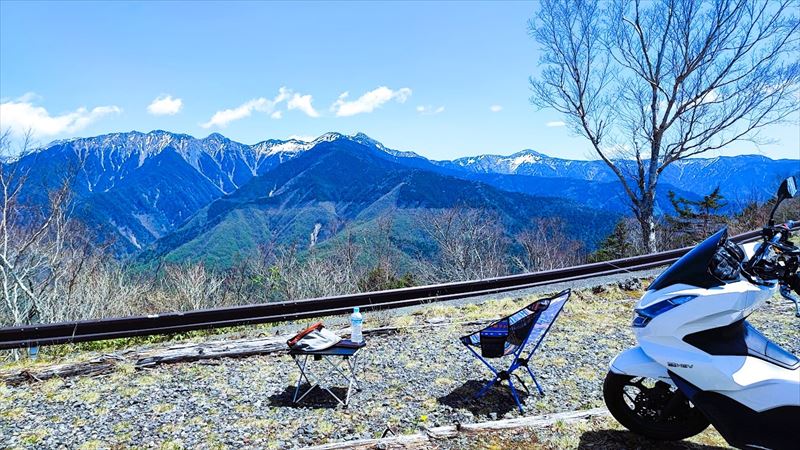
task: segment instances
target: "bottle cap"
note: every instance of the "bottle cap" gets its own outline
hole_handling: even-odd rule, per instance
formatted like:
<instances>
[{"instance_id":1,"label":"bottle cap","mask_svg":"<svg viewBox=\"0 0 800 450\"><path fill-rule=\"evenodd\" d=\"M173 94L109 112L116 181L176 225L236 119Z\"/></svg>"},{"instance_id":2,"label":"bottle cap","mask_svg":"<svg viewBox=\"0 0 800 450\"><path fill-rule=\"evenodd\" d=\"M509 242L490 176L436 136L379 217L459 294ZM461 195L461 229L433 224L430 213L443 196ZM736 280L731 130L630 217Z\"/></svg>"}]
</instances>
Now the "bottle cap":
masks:
<instances>
[{"instance_id":1,"label":"bottle cap","mask_svg":"<svg viewBox=\"0 0 800 450\"><path fill-rule=\"evenodd\" d=\"M358 308L360 307L354 307L354 313L358 313L360 309Z\"/></svg>"}]
</instances>

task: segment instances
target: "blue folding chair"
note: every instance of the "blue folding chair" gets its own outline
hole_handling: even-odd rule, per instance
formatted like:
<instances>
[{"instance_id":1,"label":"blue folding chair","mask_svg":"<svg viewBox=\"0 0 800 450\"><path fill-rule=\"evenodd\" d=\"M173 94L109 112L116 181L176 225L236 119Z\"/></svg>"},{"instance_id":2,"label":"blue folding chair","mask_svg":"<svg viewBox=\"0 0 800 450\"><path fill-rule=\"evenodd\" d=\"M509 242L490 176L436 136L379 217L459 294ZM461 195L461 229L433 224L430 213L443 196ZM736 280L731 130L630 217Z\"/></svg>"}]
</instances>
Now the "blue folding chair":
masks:
<instances>
[{"instance_id":1,"label":"blue folding chair","mask_svg":"<svg viewBox=\"0 0 800 450\"><path fill-rule=\"evenodd\" d=\"M530 358L539 346L571 295L571 291L567 289L549 298L539 299L526 307L474 333L461 337L461 342L481 361L490 369L495 376L473 397L476 399L482 397L497 383L503 380L507 381L513 398L522 414L523 408L516 389L511 380L513 374L529 394L528 388L519 376L513 373L518 368L525 367L533 380L540 394L545 394L529 365ZM486 359L496 359L513 354L513 359L507 369L501 370L489 363ZM520 356L528 344L534 346L524 359ZM475 348L480 348L480 354Z\"/></svg>"}]
</instances>

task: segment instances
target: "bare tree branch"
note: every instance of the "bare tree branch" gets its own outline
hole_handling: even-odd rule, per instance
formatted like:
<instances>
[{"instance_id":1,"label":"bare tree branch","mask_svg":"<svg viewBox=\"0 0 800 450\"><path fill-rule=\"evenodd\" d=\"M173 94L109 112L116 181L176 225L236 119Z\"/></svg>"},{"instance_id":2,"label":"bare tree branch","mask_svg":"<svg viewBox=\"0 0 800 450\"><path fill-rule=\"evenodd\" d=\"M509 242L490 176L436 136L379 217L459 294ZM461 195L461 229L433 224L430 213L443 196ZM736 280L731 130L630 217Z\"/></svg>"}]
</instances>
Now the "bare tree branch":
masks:
<instances>
[{"instance_id":1,"label":"bare tree branch","mask_svg":"<svg viewBox=\"0 0 800 450\"><path fill-rule=\"evenodd\" d=\"M542 47L541 74L531 79L532 103L538 107L553 109L565 115L573 132L586 137L598 155L619 179L641 228L643 242L649 251L656 251L654 208L659 177L665 168L676 161L727 147L738 142L758 139L760 130L767 126L788 121L800 108L800 63L797 59L800 41L800 21L790 0L660 0L646 3L617 0L602 3L597 0L543 0L538 15L530 24L531 34Z\"/></svg>"}]
</instances>

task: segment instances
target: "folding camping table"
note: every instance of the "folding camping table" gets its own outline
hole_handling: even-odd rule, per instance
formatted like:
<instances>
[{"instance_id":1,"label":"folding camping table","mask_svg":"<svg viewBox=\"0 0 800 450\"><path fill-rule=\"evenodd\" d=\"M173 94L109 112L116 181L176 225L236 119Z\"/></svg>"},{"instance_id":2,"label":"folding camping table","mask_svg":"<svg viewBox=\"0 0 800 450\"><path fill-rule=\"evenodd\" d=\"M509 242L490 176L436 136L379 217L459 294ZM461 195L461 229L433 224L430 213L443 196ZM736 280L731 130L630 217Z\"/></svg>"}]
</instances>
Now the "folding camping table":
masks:
<instances>
[{"instance_id":1,"label":"folding camping table","mask_svg":"<svg viewBox=\"0 0 800 450\"><path fill-rule=\"evenodd\" d=\"M344 406L348 406L353 386L360 392L361 388L357 377L358 361L358 352L366 345L363 341L360 346L356 347L352 345L342 345L345 341L325 350L312 351L292 350L289 353L298 367L300 372L293 396L293 403L300 403L308 394L316 388L326 391L340 404ZM331 390L333 379L341 377L348 384L344 401ZM299 389L304 380L311 386L301 394ZM314 371L314 366L322 366L323 370ZM309 364L310 360L322 362L319 364Z\"/></svg>"}]
</instances>

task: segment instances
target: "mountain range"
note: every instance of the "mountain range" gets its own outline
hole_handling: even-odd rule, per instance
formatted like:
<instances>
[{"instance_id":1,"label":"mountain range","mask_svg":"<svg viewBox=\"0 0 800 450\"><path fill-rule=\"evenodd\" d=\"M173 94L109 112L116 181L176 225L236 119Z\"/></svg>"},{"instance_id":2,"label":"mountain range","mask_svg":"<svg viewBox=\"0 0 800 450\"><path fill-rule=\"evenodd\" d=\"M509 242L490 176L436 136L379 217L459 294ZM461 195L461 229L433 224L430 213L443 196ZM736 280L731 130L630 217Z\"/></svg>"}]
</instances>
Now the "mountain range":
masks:
<instances>
[{"instance_id":1,"label":"mountain range","mask_svg":"<svg viewBox=\"0 0 800 450\"><path fill-rule=\"evenodd\" d=\"M354 229L365 229L381 215L391 213L396 219L396 245L414 253L430 247L412 225L412 216L421 211L464 206L495 210L509 232L526 228L534 217L558 216L566 219L569 232L592 248L610 229L617 217L628 210L619 183L603 162L559 159L529 149L508 156L484 155L447 161L432 161L413 152L393 150L364 134L327 133L312 141L270 139L253 145L241 144L216 133L200 138L158 130L149 133L131 132L56 141L18 159L2 162L3 166L18 165L30 173L26 195L30 201L41 201L58 176L72 171L77 216L105 238L114 241L117 253L152 258L208 258L226 265L237 252L247 251L264 242L307 242L313 229L323 230L317 237L323 241L334 236L337 223L346 223ZM799 160L774 160L761 156L745 156L687 159L673 164L663 172L658 198L660 207L667 211L666 193L671 190L686 198L697 198L719 186L729 200L761 200L768 198L781 178L800 171Z\"/></svg>"}]
</instances>

